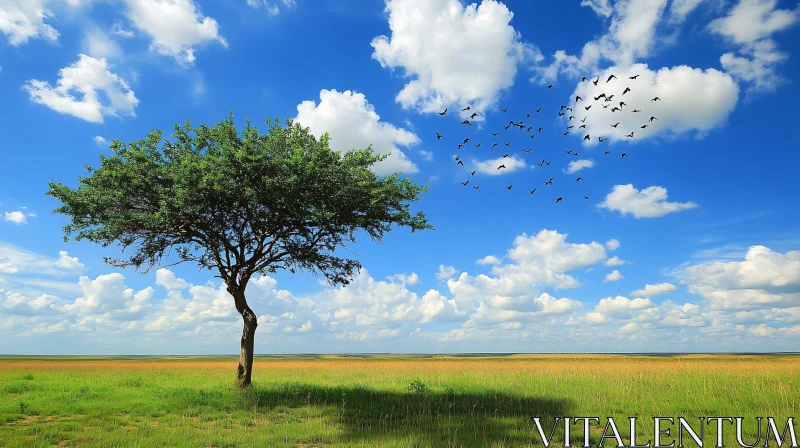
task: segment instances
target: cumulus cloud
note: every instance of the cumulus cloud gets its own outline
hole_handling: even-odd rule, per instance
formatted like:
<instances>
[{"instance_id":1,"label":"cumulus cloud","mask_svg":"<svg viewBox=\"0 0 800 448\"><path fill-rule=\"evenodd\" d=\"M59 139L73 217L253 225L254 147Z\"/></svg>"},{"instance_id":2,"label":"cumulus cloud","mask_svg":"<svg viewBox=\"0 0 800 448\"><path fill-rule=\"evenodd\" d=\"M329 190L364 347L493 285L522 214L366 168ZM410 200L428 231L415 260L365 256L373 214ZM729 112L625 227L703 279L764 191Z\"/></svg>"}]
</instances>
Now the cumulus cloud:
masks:
<instances>
[{"instance_id":1,"label":"cumulus cloud","mask_svg":"<svg viewBox=\"0 0 800 448\"><path fill-rule=\"evenodd\" d=\"M496 105L500 93L511 86L520 62L541 60L541 56L535 47L522 41L520 35L510 24L513 15L504 4L493 0L484 0L479 4L464 6L457 0L387 0L385 10L389 15L390 36L378 36L372 40L373 56L384 68L402 68L404 76L412 78L398 94L395 100L406 109L414 108L426 114L452 106L468 104L481 112Z\"/></svg>"},{"instance_id":2,"label":"cumulus cloud","mask_svg":"<svg viewBox=\"0 0 800 448\"><path fill-rule=\"evenodd\" d=\"M636 218L652 218L661 217L674 212L696 208L697 204L690 202L683 203L667 201L667 189L659 186L651 186L640 191L631 184L625 185L615 185L612 190L598 207L613 211L618 211L624 216L631 214Z\"/></svg>"},{"instance_id":3,"label":"cumulus cloud","mask_svg":"<svg viewBox=\"0 0 800 448\"><path fill-rule=\"evenodd\" d=\"M448 266L440 265L439 270L436 274L436 278L442 281L448 280L460 272L452 266Z\"/></svg>"},{"instance_id":4,"label":"cumulus cloud","mask_svg":"<svg viewBox=\"0 0 800 448\"><path fill-rule=\"evenodd\" d=\"M507 174L514 172L527 166L524 160L516 155L509 157L502 157L480 161L474 160L472 162L472 168L480 173L493 176ZM506 168L499 169L502 164Z\"/></svg>"},{"instance_id":5,"label":"cumulus cloud","mask_svg":"<svg viewBox=\"0 0 800 448\"><path fill-rule=\"evenodd\" d=\"M687 284L689 291L700 295L710 302L712 308L728 310L745 310L766 307L784 308L800 306L800 251L792 251L781 254L763 246L751 246L742 261L716 262L706 263L685 267L683 283Z\"/></svg>"},{"instance_id":6,"label":"cumulus cloud","mask_svg":"<svg viewBox=\"0 0 800 448\"><path fill-rule=\"evenodd\" d=\"M597 71L601 62L608 61L617 66L629 66L637 61L650 55L656 41L656 27L662 16L668 0L619 0L611 7L607 1L595 0L584 0L581 5L592 7L599 15L610 18L608 31L599 38L586 43L582 49L580 56L570 55L563 50L558 50L554 55L553 61L550 65L537 68L538 74L533 80L539 79L542 83L553 82L560 73L573 77L589 76Z\"/></svg>"},{"instance_id":7,"label":"cumulus cloud","mask_svg":"<svg viewBox=\"0 0 800 448\"><path fill-rule=\"evenodd\" d=\"M48 0L0 0L0 31L12 46L21 46L33 38L39 38L56 42L59 36L58 31L44 21L53 17L53 13L47 7Z\"/></svg>"},{"instance_id":8,"label":"cumulus cloud","mask_svg":"<svg viewBox=\"0 0 800 448\"><path fill-rule=\"evenodd\" d=\"M95 58L118 59L123 55L123 50L114 40L111 36L99 27L89 27L85 32L83 39L83 45L84 53Z\"/></svg>"},{"instance_id":9,"label":"cumulus cloud","mask_svg":"<svg viewBox=\"0 0 800 448\"><path fill-rule=\"evenodd\" d=\"M579 82L571 97L572 102L578 95L584 100L577 103L576 116L581 119L587 118L585 134L576 134L582 139L586 133L593 138L584 145L597 145L599 137L608 138L612 141L634 142L659 136L675 137L687 134L701 136L725 123L738 102L739 88L730 75L714 69L703 70L682 65L669 68L665 67L656 71L649 69L647 64L635 64L630 67L614 66L603 71L598 75L601 79L597 86L590 82ZM602 98L594 99L604 93L608 96L614 95L611 101L606 101ZM606 80L613 73L617 79ZM633 131L634 138L625 137ZM651 101L658 96L661 101ZM630 92L624 93L626 88L630 88ZM631 76L639 76L631 81ZM585 106L593 106L587 111ZM622 109L611 112L616 107ZM651 123L650 117L656 117ZM611 127L618 122L618 127ZM636 114L633 110L641 110ZM643 125L649 126L642 130Z\"/></svg>"},{"instance_id":10,"label":"cumulus cloud","mask_svg":"<svg viewBox=\"0 0 800 448\"><path fill-rule=\"evenodd\" d=\"M304 101L297 106L298 115L294 120L310 129L312 134L318 138L327 132L331 137L330 146L340 151L346 151L354 149L366 149L370 144L375 152L379 154L392 153L387 159L374 166L375 172L380 175L397 172L414 173L419 170L397 146L407 147L418 144L420 140L414 133L385 122L381 122L379 116L363 94L348 90L343 92L322 89L320 93L319 105L310 100Z\"/></svg>"},{"instance_id":11,"label":"cumulus cloud","mask_svg":"<svg viewBox=\"0 0 800 448\"><path fill-rule=\"evenodd\" d=\"M498 265L502 263L502 262L498 257L491 255L490 255L478 260L476 263L480 265Z\"/></svg>"},{"instance_id":12,"label":"cumulus cloud","mask_svg":"<svg viewBox=\"0 0 800 448\"><path fill-rule=\"evenodd\" d=\"M581 159L583 160L571 161L568 166L564 171L565 173L570 174L574 173L581 170L585 168L590 168L595 166L595 162L590 159Z\"/></svg>"},{"instance_id":13,"label":"cumulus cloud","mask_svg":"<svg viewBox=\"0 0 800 448\"><path fill-rule=\"evenodd\" d=\"M100 146L104 146L108 144L108 142L104 137L100 136L95 136L91 139L95 142L96 145Z\"/></svg>"},{"instance_id":14,"label":"cumulus cloud","mask_svg":"<svg viewBox=\"0 0 800 448\"><path fill-rule=\"evenodd\" d=\"M786 82L785 78L777 73L777 66L788 58L788 54L780 51L771 36L776 33L787 29L795 24L800 16L800 8L789 10L777 9L777 0L740 0L726 16L715 19L708 26L709 30L722 36L730 42L739 46L739 55L729 52L722 55L720 61L724 69L739 80L750 84L750 91L769 91Z\"/></svg>"},{"instance_id":15,"label":"cumulus cloud","mask_svg":"<svg viewBox=\"0 0 800 448\"><path fill-rule=\"evenodd\" d=\"M523 234L515 238L513 248L508 251L508 258L521 263L534 263L539 264L546 268L561 272L578 269L598 263L606 258L606 251L603 245L597 242L585 243L570 243L566 242L567 235L554 230L542 230L538 234L531 236Z\"/></svg>"},{"instance_id":16,"label":"cumulus cloud","mask_svg":"<svg viewBox=\"0 0 800 448\"><path fill-rule=\"evenodd\" d=\"M606 276L603 281L604 282L613 282L621 280L624 278L622 274L617 270L613 270L613 271L606 275Z\"/></svg>"},{"instance_id":17,"label":"cumulus cloud","mask_svg":"<svg viewBox=\"0 0 800 448\"><path fill-rule=\"evenodd\" d=\"M110 71L110 67L104 58L98 59L81 53L78 61L67 67L60 69L56 86L51 86L48 82L34 79L26 82L24 88L29 94L32 101L46 106L60 113L74 116L93 123L103 123L105 116L117 116L122 115L135 116L134 110L138 104L138 100L126 82L120 77Z\"/></svg>"},{"instance_id":18,"label":"cumulus cloud","mask_svg":"<svg viewBox=\"0 0 800 448\"><path fill-rule=\"evenodd\" d=\"M151 49L161 54L173 57L181 63L192 64L196 59L194 47L210 42L216 41L227 48L227 42L219 33L219 24L212 18L203 16L198 7L193 0L125 0L127 5L126 15L134 27L151 38Z\"/></svg>"},{"instance_id":19,"label":"cumulus cloud","mask_svg":"<svg viewBox=\"0 0 800 448\"><path fill-rule=\"evenodd\" d=\"M277 16L281 11L281 7L278 1L258 0L246 0L247 5L256 10L260 9L264 9L270 16ZM281 0L281 2L285 8L289 9L295 7L295 0Z\"/></svg>"},{"instance_id":20,"label":"cumulus cloud","mask_svg":"<svg viewBox=\"0 0 800 448\"><path fill-rule=\"evenodd\" d=\"M618 257L619 256L615 256L610 258L603 264L610 267L613 266L617 266L626 264L626 261L623 260Z\"/></svg>"},{"instance_id":21,"label":"cumulus cloud","mask_svg":"<svg viewBox=\"0 0 800 448\"><path fill-rule=\"evenodd\" d=\"M0 242L0 272L10 274L15 274L62 275L76 274L81 272L85 266L79 262L78 257L70 257L66 251L59 251L59 258L53 258L34 253L17 247L8 243Z\"/></svg>"},{"instance_id":22,"label":"cumulus cloud","mask_svg":"<svg viewBox=\"0 0 800 448\"><path fill-rule=\"evenodd\" d=\"M662 283L658 284L646 284L643 289L636 290L630 293L630 296L635 297L652 297L665 294L671 293L677 291L677 287L675 285L668 283Z\"/></svg>"},{"instance_id":23,"label":"cumulus cloud","mask_svg":"<svg viewBox=\"0 0 800 448\"><path fill-rule=\"evenodd\" d=\"M20 210L16 210L18 211L4 212L4 217L5 221L14 223L18 225L27 224L27 216L25 212Z\"/></svg>"},{"instance_id":24,"label":"cumulus cloud","mask_svg":"<svg viewBox=\"0 0 800 448\"><path fill-rule=\"evenodd\" d=\"M605 245L608 250L610 251L614 251L620 247L620 243L619 241L615 239L610 239L612 240L607 241Z\"/></svg>"}]
</instances>

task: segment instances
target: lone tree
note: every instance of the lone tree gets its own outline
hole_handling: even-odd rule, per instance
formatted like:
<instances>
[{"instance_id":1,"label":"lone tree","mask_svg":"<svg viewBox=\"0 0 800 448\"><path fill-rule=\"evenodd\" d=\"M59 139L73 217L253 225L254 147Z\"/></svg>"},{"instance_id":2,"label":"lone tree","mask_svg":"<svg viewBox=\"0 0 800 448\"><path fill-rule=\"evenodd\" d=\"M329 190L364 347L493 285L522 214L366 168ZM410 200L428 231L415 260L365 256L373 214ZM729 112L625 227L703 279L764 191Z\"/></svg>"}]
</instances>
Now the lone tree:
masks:
<instances>
[{"instance_id":1,"label":"lone tree","mask_svg":"<svg viewBox=\"0 0 800 448\"><path fill-rule=\"evenodd\" d=\"M116 139L110 147L114 155L101 157L100 168L86 167L90 175L80 178L76 189L50 181L48 194L64 204L53 212L68 215L72 221L64 227L64 241L88 239L105 247L118 243L127 259L104 257L105 262L117 267L132 266L145 273L154 267L190 262L218 272L244 321L237 377L241 387L251 384L256 316L249 306L244 293L253 274L273 273L280 269L309 271L325 277L331 285L347 285L360 262L334 255L334 250L354 241L358 231L364 231L372 240L381 241L394 224L416 230L433 229L422 212L411 214L409 204L428 189L396 174L379 178L370 168L387 156L375 155L369 147L343 153L330 149L327 133L318 140L306 129L288 119L282 127L279 120L267 119L268 133L262 134L248 122L240 134L231 116L211 127L175 126L174 142L163 139L161 130L151 131L145 139L126 145Z\"/></svg>"}]
</instances>

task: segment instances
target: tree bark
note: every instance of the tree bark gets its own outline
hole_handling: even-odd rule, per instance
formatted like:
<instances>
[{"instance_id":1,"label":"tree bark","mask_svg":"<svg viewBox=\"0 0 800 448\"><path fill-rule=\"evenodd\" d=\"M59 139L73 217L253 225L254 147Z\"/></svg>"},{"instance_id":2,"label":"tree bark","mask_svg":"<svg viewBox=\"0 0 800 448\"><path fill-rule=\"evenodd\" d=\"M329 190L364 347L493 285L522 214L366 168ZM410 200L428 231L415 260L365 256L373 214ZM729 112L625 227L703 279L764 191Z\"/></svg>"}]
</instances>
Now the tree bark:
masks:
<instances>
[{"instance_id":1,"label":"tree bark","mask_svg":"<svg viewBox=\"0 0 800 448\"><path fill-rule=\"evenodd\" d=\"M256 315L250 308L247 303L243 289L241 290L236 290L232 293L234 297L236 309L241 315L243 319L243 329L241 341L239 364L237 370L237 379L239 387L245 388L251 384L254 350L254 338L256 329L258 325Z\"/></svg>"}]
</instances>

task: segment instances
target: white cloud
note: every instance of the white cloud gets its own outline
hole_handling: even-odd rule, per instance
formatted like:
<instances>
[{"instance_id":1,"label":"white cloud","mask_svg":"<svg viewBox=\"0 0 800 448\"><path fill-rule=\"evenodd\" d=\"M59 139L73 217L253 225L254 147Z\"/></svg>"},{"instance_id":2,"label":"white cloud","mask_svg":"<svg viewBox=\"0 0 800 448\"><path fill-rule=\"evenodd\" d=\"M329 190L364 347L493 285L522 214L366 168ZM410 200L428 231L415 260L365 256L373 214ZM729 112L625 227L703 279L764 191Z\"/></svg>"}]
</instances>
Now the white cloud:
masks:
<instances>
[{"instance_id":1,"label":"white cloud","mask_svg":"<svg viewBox=\"0 0 800 448\"><path fill-rule=\"evenodd\" d=\"M472 168L473 168L480 173L488 175L500 175L507 174L526 167L525 161L516 155L507 158L503 157L481 161L473 160L472 163ZM502 164L506 168L499 169Z\"/></svg>"},{"instance_id":2,"label":"white cloud","mask_svg":"<svg viewBox=\"0 0 800 448\"><path fill-rule=\"evenodd\" d=\"M612 240L607 241L605 245L606 247L609 251L613 251L617 250L620 246L620 242L619 241L615 239L610 239Z\"/></svg>"},{"instance_id":3,"label":"white cloud","mask_svg":"<svg viewBox=\"0 0 800 448\"><path fill-rule=\"evenodd\" d=\"M271 16L275 16L281 13L281 8L278 3L277 0L273 1L263 0L246 0L247 5L254 9L263 9ZM281 2L285 8L290 9L295 6L295 0L282 0Z\"/></svg>"},{"instance_id":4,"label":"white cloud","mask_svg":"<svg viewBox=\"0 0 800 448\"><path fill-rule=\"evenodd\" d=\"M738 4L730 10L728 15L714 20L708 26L710 30L728 38L738 44L747 44L770 36L776 32L787 29L797 21L800 10L776 10L777 0L739 0Z\"/></svg>"},{"instance_id":5,"label":"white cloud","mask_svg":"<svg viewBox=\"0 0 800 448\"><path fill-rule=\"evenodd\" d=\"M614 257L609 258L604 264L609 267L623 265L627 262L623 260L618 257L619 256L614 256Z\"/></svg>"},{"instance_id":6,"label":"white cloud","mask_svg":"<svg viewBox=\"0 0 800 448\"><path fill-rule=\"evenodd\" d=\"M47 0L0 0L0 33L4 34L12 46L19 46L26 43L33 38L40 38L52 41L58 40L59 33L50 25L43 22L54 15L46 6Z\"/></svg>"},{"instance_id":7,"label":"white cloud","mask_svg":"<svg viewBox=\"0 0 800 448\"><path fill-rule=\"evenodd\" d=\"M581 170L585 168L590 168L595 166L595 162L590 159L582 159L575 161L571 161L568 166L564 171L565 173L570 174L574 173Z\"/></svg>"},{"instance_id":8,"label":"white cloud","mask_svg":"<svg viewBox=\"0 0 800 448\"><path fill-rule=\"evenodd\" d=\"M667 188L656 186L651 186L640 191L631 184L626 185L615 185L612 191L598 207L613 211L618 211L624 216L631 213L635 218L652 218L661 217L674 212L696 208L697 204L692 202L680 203L667 201Z\"/></svg>"},{"instance_id":9,"label":"white cloud","mask_svg":"<svg viewBox=\"0 0 800 448\"><path fill-rule=\"evenodd\" d=\"M502 261L497 257L493 255L490 255L476 261L477 264L482 265L498 265L502 263Z\"/></svg>"},{"instance_id":10,"label":"white cloud","mask_svg":"<svg viewBox=\"0 0 800 448\"><path fill-rule=\"evenodd\" d=\"M304 101L297 106L298 116L294 119L302 125L309 128L314 136L318 138L327 132L331 139L330 144L332 148L342 151L354 149L366 149L370 144L376 153L383 154L392 153L387 159L374 166L375 172L380 175L393 173L399 171L406 173L416 173L418 169L397 146L407 147L418 144L420 140L414 133L381 121L373 106L367 102L364 94L348 90L343 92L322 89L320 93L319 105L310 100Z\"/></svg>"},{"instance_id":11,"label":"white cloud","mask_svg":"<svg viewBox=\"0 0 800 448\"><path fill-rule=\"evenodd\" d=\"M548 66L538 68L538 78L544 83L553 81L561 72L573 77L580 77L585 74L596 72L601 62L607 60L618 66L628 66L650 55L656 42L656 27L662 16L668 0L618 0L611 8L606 1L582 1L582 5L589 5L602 16L610 17L609 29L603 36L584 45L580 56L569 55L563 50L559 50L555 53L553 62Z\"/></svg>"},{"instance_id":12,"label":"white cloud","mask_svg":"<svg viewBox=\"0 0 800 448\"><path fill-rule=\"evenodd\" d=\"M105 116L117 116L122 115L135 116L134 109L138 104L138 100L126 82L116 74L112 73L106 60L94 58L81 53L78 61L67 67L60 69L58 82L54 88L47 82L33 79L26 82L24 88L30 95L32 101L46 106L60 113L74 116L93 123L102 123ZM107 102L101 101L100 91Z\"/></svg>"},{"instance_id":13,"label":"white cloud","mask_svg":"<svg viewBox=\"0 0 800 448\"><path fill-rule=\"evenodd\" d=\"M643 289L636 290L630 293L630 296L635 297L652 297L665 294L671 293L677 291L677 287L675 285L668 283L662 283L658 284L646 284Z\"/></svg>"},{"instance_id":14,"label":"white cloud","mask_svg":"<svg viewBox=\"0 0 800 448\"><path fill-rule=\"evenodd\" d=\"M103 137L101 136L95 136L91 139L99 146L104 146L108 144L107 140Z\"/></svg>"},{"instance_id":15,"label":"white cloud","mask_svg":"<svg viewBox=\"0 0 800 448\"><path fill-rule=\"evenodd\" d=\"M543 230L534 236L529 236L525 233L515 238L513 248L508 251L508 258L521 263L536 263L546 268L561 272L578 269L598 263L606 258L606 251L602 244L595 242L587 243L566 243L567 234L563 234L553 230Z\"/></svg>"},{"instance_id":16,"label":"white cloud","mask_svg":"<svg viewBox=\"0 0 800 448\"><path fill-rule=\"evenodd\" d=\"M720 61L724 68L737 79L751 84L750 91L770 91L786 81L783 77L777 74L777 65L789 58L787 54L779 51L777 45L771 38L774 33L785 30L795 24L800 16L800 8L789 10L776 9L777 0L740 0L726 16L714 20L707 26L711 31L724 37L731 42L740 46L739 53L744 56L738 56L731 52L723 54Z\"/></svg>"},{"instance_id":17,"label":"white cloud","mask_svg":"<svg viewBox=\"0 0 800 448\"><path fill-rule=\"evenodd\" d=\"M17 210L19 211L4 212L4 217L5 221L14 223L20 225L27 223L27 218L26 214L22 211Z\"/></svg>"},{"instance_id":18,"label":"white cloud","mask_svg":"<svg viewBox=\"0 0 800 448\"><path fill-rule=\"evenodd\" d=\"M439 270L436 274L436 279L443 281L447 280L451 278L460 272L452 266L448 266L440 265Z\"/></svg>"},{"instance_id":19,"label":"white cloud","mask_svg":"<svg viewBox=\"0 0 800 448\"><path fill-rule=\"evenodd\" d=\"M629 299L628 297L620 296L613 297L607 297L600 300L594 311L599 313L612 314L623 313L651 308L655 306L648 298L641 298Z\"/></svg>"},{"instance_id":20,"label":"white cloud","mask_svg":"<svg viewBox=\"0 0 800 448\"><path fill-rule=\"evenodd\" d=\"M670 7L670 22L679 24L684 22L687 16L697 8L704 0L673 0L673 1Z\"/></svg>"},{"instance_id":21,"label":"white cloud","mask_svg":"<svg viewBox=\"0 0 800 448\"><path fill-rule=\"evenodd\" d=\"M118 59L123 55L123 49L113 40L111 36L101 29L97 27L90 27L85 32L83 40L83 49L84 53L95 58Z\"/></svg>"},{"instance_id":22,"label":"white cloud","mask_svg":"<svg viewBox=\"0 0 800 448\"><path fill-rule=\"evenodd\" d=\"M215 41L227 48L227 42L219 33L218 23L212 18L203 16L193 0L125 0L127 4L126 15L133 25L140 31L150 36L152 40L150 48L160 54L173 57L181 63L192 64L195 60L195 46Z\"/></svg>"},{"instance_id":23,"label":"white cloud","mask_svg":"<svg viewBox=\"0 0 800 448\"><path fill-rule=\"evenodd\" d=\"M598 145L598 137L608 138L612 141L636 142L658 136L675 137L691 133L701 136L715 128L722 126L737 104L739 88L730 75L714 69L703 70L686 66L664 67L657 71L650 70L646 64L635 64L628 68L617 66L605 70L596 76L602 78L596 87L593 82L580 82L570 97L573 102L578 95L584 100L577 103L574 115L580 119L587 118L585 133L575 134L582 139L586 133L592 138L585 145ZM598 97L604 93L608 96L614 95L610 102ZM616 78L606 82L612 73ZM633 131L634 138L625 137ZM626 88L630 88L630 92L624 93ZM631 76L639 76L631 81ZM661 101L651 101L657 97ZM611 111L621 106L621 110ZM656 117L651 123L650 117ZM611 127L618 122L618 127ZM642 129L643 124L649 127ZM636 114L633 110L641 110Z\"/></svg>"},{"instance_id":24,"label":"white cloud","mask_svg":"<svg viewBox=\"0 0 800 448\"><path fill-rule=\"evenodd\" d=\"M395 98L406 109L414 108L426 113L468 104L478 111L484 111L496 105L500 93L511 86L520 63L527 60L539 60L541 56L536 48L522 42L519 34L510 24L513 15L505 5L494 0L483 0L480 5L472 4L465 7L457 0L388 0L385 4L392 36L379 36L372 40L373 56L385 68L402 68L404 76L413 78Z\"/></svg>"},{"instance_id":25,"label":"white cloud","mask_svg":"<svg viewBox=\"0 0 800 448\"><path fill-rule=\"evenodd\" d=\"M189 285L186 281L182 279L177 277L173 272L165 268L161 268L156 271L156 284L163 287L169 291L186 289Z\"/></svg>"},{"instance_id":26,"label":"white cloud","mask_svg":"<svg viewBox=\"0 0 800 448\"><path fill-rule=\"evenodd\" d=\"M75 274L80 273L84 266L76 257L70 257L66 251L59 251L59 258L51 258L34 253L0 241L0 272L15 274L62 275Z\"/></svg>"},{"instance_id":27,"label":"white cloud","mask_svg":"<svg viewBox=\"0 0 800 448\"><path fill-rule=\"evenodd\" d=\"M613 270L613 271L606 275L606 276L603 281L604 282L613 282L621 280L624 278L621 273L617 270Z\"/></svg>"},{"instance_id":28,"label":"white cloud","mask_svg":"<svg viewBox=\"0 0 800 448\"><path fill-rule=\"evenodd\" d=\"M609 4L609 0L581 0L581 6L588 6L594 10L598 15L603 17L607 17L611 15L613 11L612 7Z\"/></svg>"}]
</instances>

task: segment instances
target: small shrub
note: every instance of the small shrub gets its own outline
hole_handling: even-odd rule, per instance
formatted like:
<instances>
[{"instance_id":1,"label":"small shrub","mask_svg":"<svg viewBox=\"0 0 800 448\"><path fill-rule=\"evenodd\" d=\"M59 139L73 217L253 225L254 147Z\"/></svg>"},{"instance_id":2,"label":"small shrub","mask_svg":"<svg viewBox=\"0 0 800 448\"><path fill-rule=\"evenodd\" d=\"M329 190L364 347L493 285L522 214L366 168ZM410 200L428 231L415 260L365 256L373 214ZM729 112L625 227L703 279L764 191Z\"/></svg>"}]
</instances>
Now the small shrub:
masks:
<instances>
[{"instance_id":1,"label":"small shrub","mask_svg":"<svg viewBox=\"0 0 800 448\"><path fill-rule=\"evenodd\" d=\"M28 374L23 375L23 379L25 380L29 380L29 381L34 379L34 378L33 374L28 373Z\"/></svg>"},{"instance_id":2,"label":"small shrub","mask_svg":"<svg viewBox=\"0 0 800 448\"><path fill-rule=\"evenodd\" d=\"M419 379L415 379L410 383L407 390L413 394L420 395L427 393L430 389Z\"/></svg>"},{"instance_id":3,"label":"small shrub","mask_svg":"<svg viewBox=\"0 0 800 448\"><path fill-rule=\"evenodd\" d=\"M9 384L4 387L4 391L9 394L21 394L29 391L35 388L29 384L21 382L14 382Z\"/></svg>"},{"instance_id":4,"label":"small shrub","mask_svg":"<svg viewBox=\"0 0 800 448\"><path fill-rule=\"evenodd\" d=\"M21 414L25 414L26 411L28 406L27 403L21 400L20 399L17 403L19 410L19 411Z\"/></svg>"}]
</instances>

